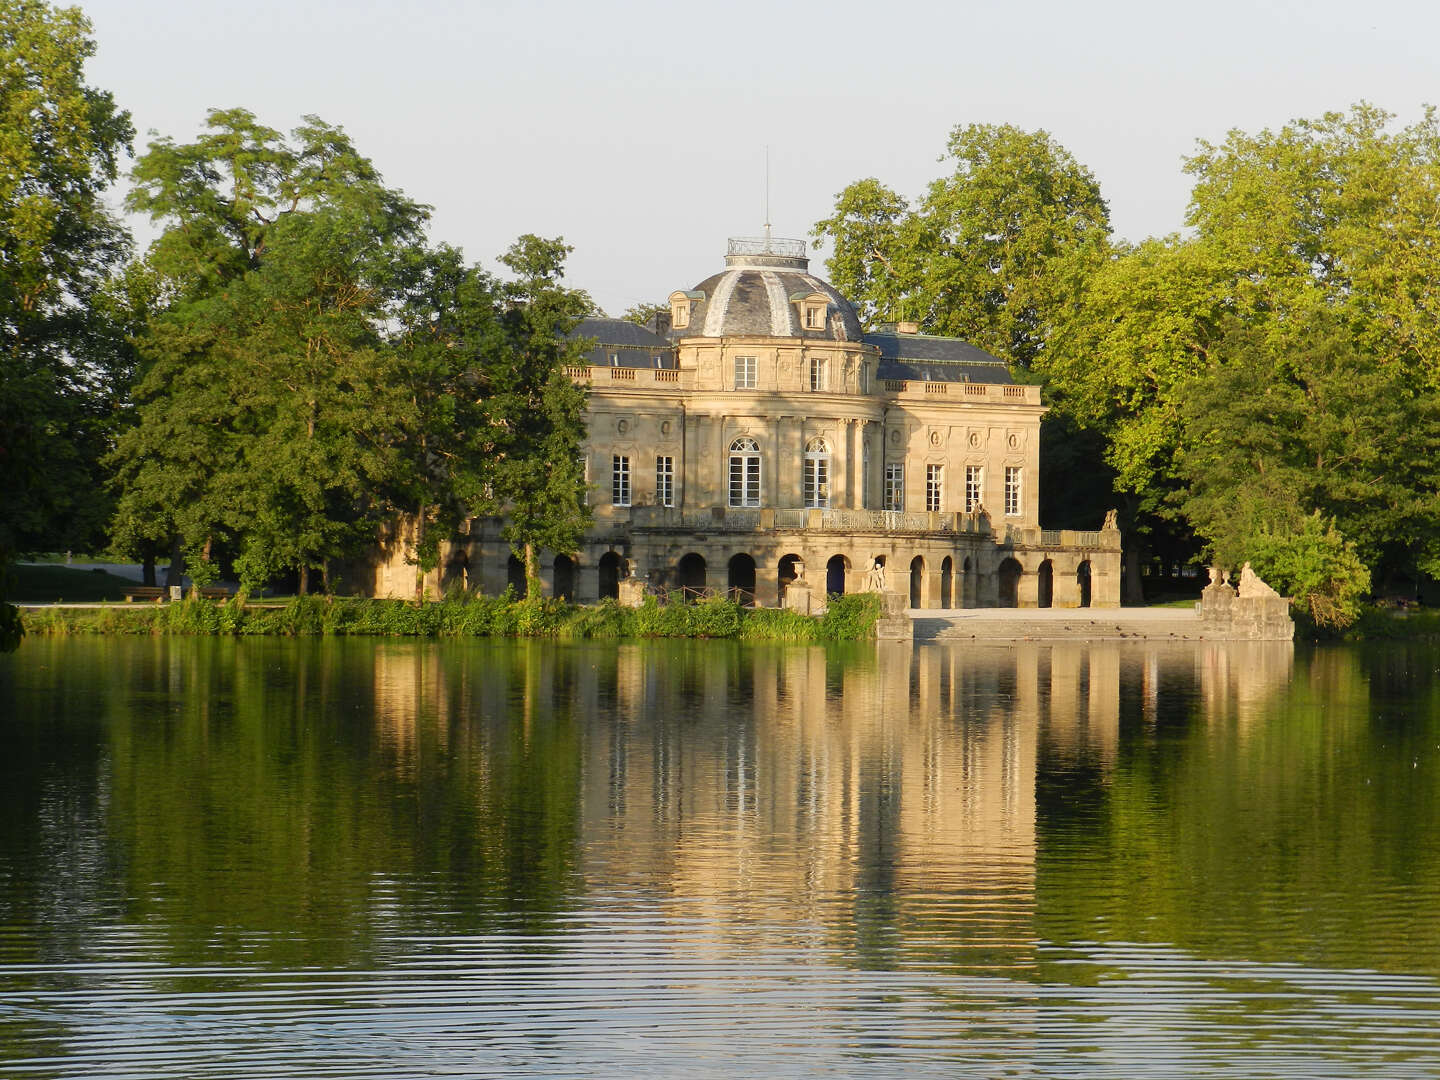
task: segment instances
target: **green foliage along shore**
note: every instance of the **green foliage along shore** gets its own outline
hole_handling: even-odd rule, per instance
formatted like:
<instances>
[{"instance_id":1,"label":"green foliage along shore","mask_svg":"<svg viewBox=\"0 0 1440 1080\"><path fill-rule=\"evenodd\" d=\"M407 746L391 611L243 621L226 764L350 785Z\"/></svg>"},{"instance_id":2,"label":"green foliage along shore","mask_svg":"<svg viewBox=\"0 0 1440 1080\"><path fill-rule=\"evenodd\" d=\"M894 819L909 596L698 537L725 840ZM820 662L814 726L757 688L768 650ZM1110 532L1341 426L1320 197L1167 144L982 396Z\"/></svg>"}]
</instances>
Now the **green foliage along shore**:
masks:
<instances>
[{"instance_id":1,"label":"green foliage along shore","mask_svg":"<svg viewBox=\"0 0 1440 1080\"><path fill-rule=\"evenodd\" d=\"M435 603L418 604L407 601L300 596L281 605L255 606L238 597L222 604L195 599L175 603L25 611L26 632L37 635L127 634L146 635L492 637L587 638L729 638L742 640L799 642L861 640L872 637L880 612L879 597L871 593L833 597L826 613L818 618L780 609L747 608L725 597L707 597L695 603L660 604L651 598L640 608L624 608L611 599L589 607L552 599L518 600L508 593L498 597L457 594Z\"/></svg>"}]
</instances>

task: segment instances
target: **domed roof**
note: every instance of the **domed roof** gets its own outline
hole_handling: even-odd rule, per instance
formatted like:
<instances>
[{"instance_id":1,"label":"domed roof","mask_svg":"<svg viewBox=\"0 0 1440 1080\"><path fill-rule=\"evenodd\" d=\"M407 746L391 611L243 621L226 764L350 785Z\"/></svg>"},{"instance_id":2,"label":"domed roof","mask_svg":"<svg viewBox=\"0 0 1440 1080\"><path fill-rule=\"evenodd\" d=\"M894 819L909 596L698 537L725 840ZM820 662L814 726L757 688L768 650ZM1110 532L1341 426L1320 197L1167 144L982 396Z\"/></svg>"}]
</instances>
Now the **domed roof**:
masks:
<instances>
[{"instance_id":1,"label":"domed roof","mask_svg":"<svg viewBox=\"0 0 1440 1080\"><path fill-rule=\"evenodd\" d=\"M765 238L730 240L725 270L704 280L686 295L694 301L688 327L674 331L676 337L768 336L858 342L863 338L860 321L852 305L829 283L809 273L804 241ZM826 305L820 325L807 328L805 316L806 298L823 297Z\"/></svg>"}]
</instances>

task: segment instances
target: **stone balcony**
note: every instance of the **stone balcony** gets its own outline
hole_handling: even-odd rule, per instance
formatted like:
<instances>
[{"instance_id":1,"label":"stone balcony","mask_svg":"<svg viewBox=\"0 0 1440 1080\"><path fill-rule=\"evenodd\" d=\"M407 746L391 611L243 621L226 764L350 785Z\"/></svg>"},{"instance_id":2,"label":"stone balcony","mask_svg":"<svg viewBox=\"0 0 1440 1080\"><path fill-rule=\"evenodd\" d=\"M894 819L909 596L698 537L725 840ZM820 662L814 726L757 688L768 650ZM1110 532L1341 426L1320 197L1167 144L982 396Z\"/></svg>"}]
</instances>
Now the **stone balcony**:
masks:
<instances>
[{"instance_id":1,"label":"stone balcony","mask_svg":"<svg viewBox=\"0 0 1440 1080\"><path fill-rule=\"evenodd\" d=\"M910 535L962 534L987 535L991 528L982 515L975 514L819 508L738 508L715 506L695 508L641 507L629 508L629 524L632 529L664 531L687 531L741 533L792 531ZM616 524L625 522L622 509L608 519Z\"/></svg>"}]
</instances>

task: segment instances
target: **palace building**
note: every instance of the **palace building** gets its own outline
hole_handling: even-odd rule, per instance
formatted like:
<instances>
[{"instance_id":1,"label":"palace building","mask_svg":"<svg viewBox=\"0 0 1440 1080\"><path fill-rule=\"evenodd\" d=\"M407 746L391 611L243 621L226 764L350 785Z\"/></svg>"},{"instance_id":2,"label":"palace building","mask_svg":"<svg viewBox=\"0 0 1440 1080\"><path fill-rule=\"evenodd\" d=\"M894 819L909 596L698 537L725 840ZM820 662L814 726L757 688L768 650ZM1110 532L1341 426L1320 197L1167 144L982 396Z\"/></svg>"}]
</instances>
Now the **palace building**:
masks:
<instances>
[{"instance_id":1,"label":"palace building","mask_svg":"<svg viewBox=\"0 0 1440 1080\"><path fill-rule=\"evenodd\" d=\"M879 589L907 595L913 608L1119 606L1120 535L1112 524L1092 532L1040 528L1038 479L1042 404L1038 387L1014 383L1002 361L958 339L924 335L905 322L865 333L853 305L810 270L803 241L731 239L723 271L669 296L669 311L646 327L608 318L585 319L573 333L592 342L587 365L571 369L570 376L589 387L586 480L594 520L578 552L541 555L545 590L583 602L619 595L626 578L642 581L649 590L731 591L765 607L782 604L788 585L800 577L817 595ZM490 593L525 585L519 563L501 538L499 519L476 519L467 536L450 545L432 584L437 590L455 584ZM415 570L396 552L375 566L376 595L413 596Z\"/></svg>"}]
</instances>

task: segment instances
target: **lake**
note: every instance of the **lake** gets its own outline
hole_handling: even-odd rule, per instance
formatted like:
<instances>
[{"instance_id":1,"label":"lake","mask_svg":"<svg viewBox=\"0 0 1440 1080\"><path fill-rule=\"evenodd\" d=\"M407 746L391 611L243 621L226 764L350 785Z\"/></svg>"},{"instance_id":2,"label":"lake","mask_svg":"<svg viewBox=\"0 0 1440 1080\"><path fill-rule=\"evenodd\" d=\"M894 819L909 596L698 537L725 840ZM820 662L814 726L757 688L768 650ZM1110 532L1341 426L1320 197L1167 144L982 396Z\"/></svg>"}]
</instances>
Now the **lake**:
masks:
<instances>
[{"instance_id":1,"label":"lake","mask_svg":"<svg viewBox=\"0 0 1440 1080\"><path fill-rule=\"evenodd\" d=\"M961 645L746 646L727 642L605 643L33 638L0 662L0 1075L22 1077L856 1076L1416 1077L1440 1074L1440 647L1193 643Z\"/></svg>"}]
</instances>

